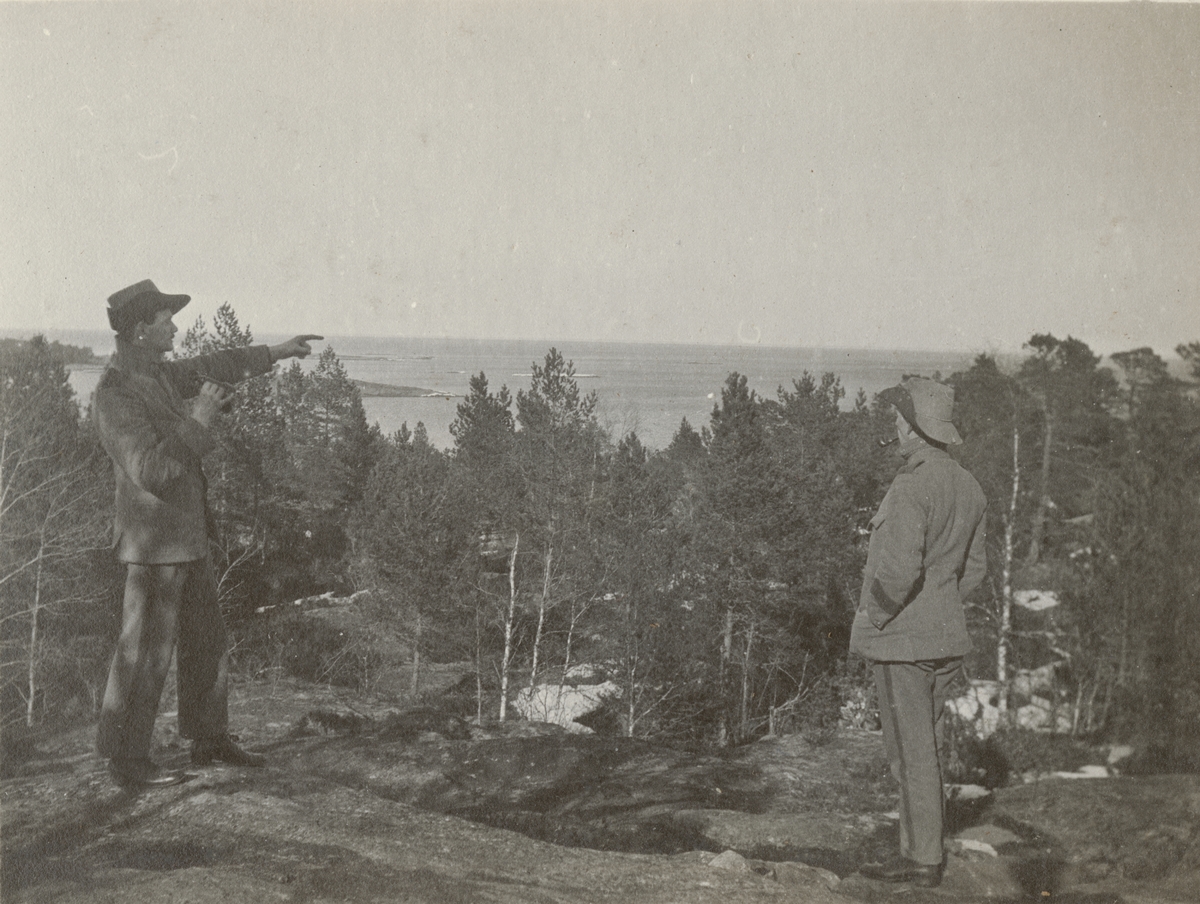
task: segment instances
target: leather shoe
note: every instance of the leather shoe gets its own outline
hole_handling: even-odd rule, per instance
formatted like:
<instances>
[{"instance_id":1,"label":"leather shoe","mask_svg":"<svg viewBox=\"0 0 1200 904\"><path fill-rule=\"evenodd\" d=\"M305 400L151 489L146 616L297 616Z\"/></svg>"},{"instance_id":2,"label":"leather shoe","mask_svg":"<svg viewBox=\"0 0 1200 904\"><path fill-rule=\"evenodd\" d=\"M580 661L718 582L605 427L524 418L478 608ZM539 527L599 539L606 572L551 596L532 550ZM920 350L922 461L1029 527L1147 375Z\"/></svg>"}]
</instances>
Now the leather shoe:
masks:
<instances>
[{"instance_id":1,"label":"leather shoe","mask_svg":"<svg viewBox=\"0 0 1200 904\"><path fill-rule=\"evenodd\" d=\"M926 888L935 888L940 884L942 876L942 864L922 865L904 857L897 857L885 863L872 863L862 866L859 871L864 876L873 880L889 882L908 882L917 887Z\"/></svg>"},{"instance_id":2,"label":"leather shoe","mask_svg":"<svg viewBox=\"0 0 1200 904\"><path fill-rule=\"evenodd\" d=\"M115 758L109 761L108 768L111 776L122 788L131 789L150 787L162 787L178 784L184 781L186 777L183 773L175 771L162 771L150 759L129 759Z\"/></svg>"},{"instance_id":3,"label":"leather shoe","mask_svg":"<svg viewBox=\"0 0 1200 904\"><path fill-rule=\"evenodd\" d=\"M199 766L210 765L214 760L237 766L250 767L261 767L266 763L263 755L247 752L237 745L235 736L227 734L214 738L202 738L193 742L190 756L192 764Z\"/></svg>"}]
</instances>

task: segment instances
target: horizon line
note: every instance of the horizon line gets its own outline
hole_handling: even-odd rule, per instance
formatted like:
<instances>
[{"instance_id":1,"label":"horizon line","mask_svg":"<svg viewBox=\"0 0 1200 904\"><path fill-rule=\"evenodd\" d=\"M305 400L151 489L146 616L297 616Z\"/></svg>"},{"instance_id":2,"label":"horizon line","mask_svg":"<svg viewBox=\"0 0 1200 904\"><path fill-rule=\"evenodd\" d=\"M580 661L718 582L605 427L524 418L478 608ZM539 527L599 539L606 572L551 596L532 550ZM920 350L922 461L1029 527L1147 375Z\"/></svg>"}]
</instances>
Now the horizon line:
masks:
<instances>
[{"instance_id":1,"label":"horizon line","mask_svg":"<svg viewBox=\"0 0 1200 904\"><path fill-rule=\"evenodd\" d=\"M654 340L620 339L517 337L493 337L450 335L422 335L355 333L329 333L320 341L331 342L337 339L367 339L423 341L500 342L535 344L546 344L555 348L568 343L583 343L617 345L674 346L725 349L747 349L871 352L899 352L944 355L1019 354L1020 350L993 343L974 347L936 348L899 345L889 346L818 345L734 342L696 341L681 339L658 339ZM31 338L35 335L94 333L111 337L111 330L101 327L41 327L37 328L0 326L0 338ZM255 337L287 338L292 333L273 330L257 330L250 326L244 326Z\"/></svg>"},{"instance_id":2,"label":"horizon line","mask_svg":"<svg viewBox=\"0 0 1200 904\"><path fill-rule=\"evenodd\" d=\"M545 344L556 349L566 343L588 343L600 345L628 345L783 351L792 350L846 352L895 352L936 355L975 356L982 354L1001 356L1021 355L1027 347L1027 342L1016 348L999 343L985 343L972 347L936 348L901 345L891 346L816 345L703 341L660 339L652 340L620 339L514 337L491 337L450 335L424 336L398 334L342 333L329 333L320 341L331 342L337 339L361 339L476 342L499 342L533 344ZM36 335L79 333L103 334L111 338L111 331L102 327L53 327L37 328L0 326L0 338L31 338ZM253 336L286 339L291 333L272 330L258 331L246 325ZM1131 349L1148 347L1165 358L1178 358L1175 348L1189 340L1181 340L1164 353L1150 345L1132 345ZM1108 358L1114 353L1081 339L1102 358ZM1064 338L1081 338L1068 333Z\"/></svg>"}]
</instances>

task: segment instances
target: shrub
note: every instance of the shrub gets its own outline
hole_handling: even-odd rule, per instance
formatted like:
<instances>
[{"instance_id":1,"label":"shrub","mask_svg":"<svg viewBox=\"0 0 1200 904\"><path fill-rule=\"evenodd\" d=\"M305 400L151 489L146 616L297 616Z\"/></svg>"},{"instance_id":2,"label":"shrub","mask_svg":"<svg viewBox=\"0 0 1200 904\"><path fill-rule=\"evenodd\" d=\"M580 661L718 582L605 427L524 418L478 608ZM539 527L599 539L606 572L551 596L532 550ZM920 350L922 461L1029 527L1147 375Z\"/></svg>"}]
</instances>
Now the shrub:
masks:
<instances>
[{"instance_id":1,"label":"shrub","mask_svg":"<svg viewBox=\"0 0 1200 904\"><path fill-rule=\"evenodd\" d=\"M379 667L381 658L366 639L330 625L316 618L301 616L293 616L275 624L273 633L280 650L280 663L289 674L302 679L357 689L365 688Z\"/></svg>"},{"instance_id":2,"label":"shrub","mask_svg":"<svg viewBox=\"0 0 1200 904\"><path fill-rule=\"evenodd\" d=\"M961 725L952 723L948 741L951 748L947 776L948 781L978 784L994 788L1017 782L1027 773L1046 773L1060 771L1077 771L1081 766L1101 761L1097 751L1086 743L1068 735L1039 732L1020 728L1001 729L985 739L979 739Z\"/></svg>"}]
</instances>

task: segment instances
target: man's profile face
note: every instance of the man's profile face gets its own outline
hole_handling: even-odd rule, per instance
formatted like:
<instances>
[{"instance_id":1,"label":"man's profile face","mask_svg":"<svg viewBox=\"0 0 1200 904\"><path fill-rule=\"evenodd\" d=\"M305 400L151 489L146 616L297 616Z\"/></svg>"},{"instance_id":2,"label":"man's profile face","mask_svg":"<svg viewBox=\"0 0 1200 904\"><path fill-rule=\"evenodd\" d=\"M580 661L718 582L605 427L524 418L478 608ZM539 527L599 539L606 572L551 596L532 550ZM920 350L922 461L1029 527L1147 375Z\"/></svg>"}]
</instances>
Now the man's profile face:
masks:
<instances>
[{"instance_id":1,"label":"man's profile face","mask_svg":"<svg viewBox=\"0 0 1200 904\"><path fill-rule=\"evenodd\" d=\"M148 350L165 354L173 350L173 338L178 329L173 322L173 312L168 309L161 309L155 315L153 321L141 324L136 335L141 336L137 344Z\"/></svg>"}]
</instances>

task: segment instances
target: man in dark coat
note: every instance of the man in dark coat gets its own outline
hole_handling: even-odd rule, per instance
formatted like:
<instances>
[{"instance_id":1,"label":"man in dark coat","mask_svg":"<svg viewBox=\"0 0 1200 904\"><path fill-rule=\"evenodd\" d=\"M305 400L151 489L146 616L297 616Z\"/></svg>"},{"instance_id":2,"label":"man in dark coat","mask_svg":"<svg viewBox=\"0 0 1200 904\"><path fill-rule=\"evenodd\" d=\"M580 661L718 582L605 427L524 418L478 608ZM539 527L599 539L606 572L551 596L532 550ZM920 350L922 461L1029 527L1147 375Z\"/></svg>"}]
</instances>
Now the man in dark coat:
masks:
<instances>
[{"instance_id":1,"label":"man in dark coat","mask_svg":"<svg viewBox=\"0 0 1200 904\"><path fill-rule=\"evenodd\" d=\"M150 745L161 692L177 640L178 715L180 735L192 739L191 761L198 766L217 761L244 766L261 766L264 758L240 748L228 731L226 638L209 555L209 520L201 458L216 445L211 429L232 394L232 384L269 371L276 360L309 355L315 335L301 335L279 345L229 350L180 361L166 361L177 329L171 318L191 299L187 295L164 295L147 279L117 292L108 299L110 324L116 332L117 351L97 386L94 409L101 441L113 462L116 481L114 545L119 560L127 565L122 630L111 666L98 727L98 752L109 759L109 771L120 785L133 788L177 783L183 775L160 770L150 758Z\"/></svg>"},{"instance_id":2,"label":"man in dark coat","mask_svg":"<svg viewBox=\"0 0 1200 904\"><path fill-rule=\"evenodd\" d=\"M885 743L892 771L900 785L900 857L885 863L867 864L860 871L870 878L936 888L943 868L943 796L940 756L942 715L951 684L962 674L962 658L971 649L963 604L967 595L982 582L986 572L985 497L977 481L948 454L945 447L962 442L952 422L953 389L933 380L909 378L879 395L895 408L899 451L905 461L874 517L861 595L852 629L850 651L872 662Z\"/></svg>"}]
</instances>

